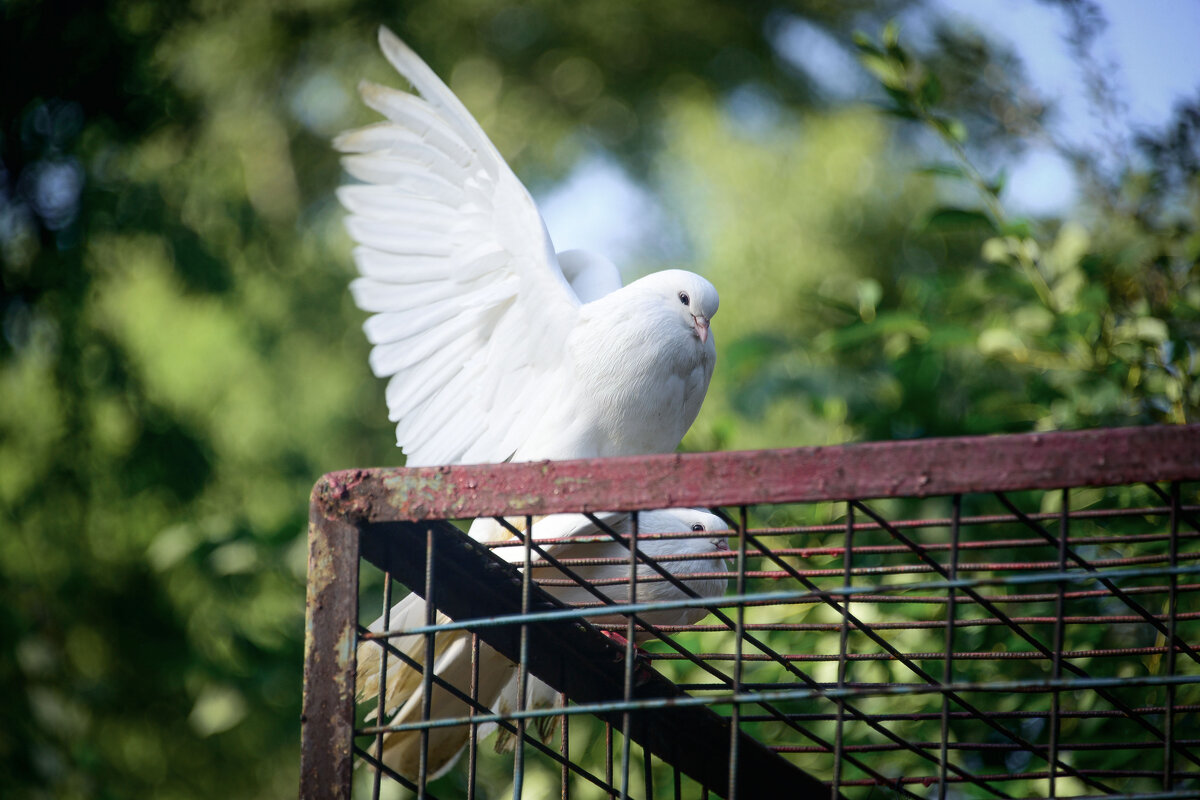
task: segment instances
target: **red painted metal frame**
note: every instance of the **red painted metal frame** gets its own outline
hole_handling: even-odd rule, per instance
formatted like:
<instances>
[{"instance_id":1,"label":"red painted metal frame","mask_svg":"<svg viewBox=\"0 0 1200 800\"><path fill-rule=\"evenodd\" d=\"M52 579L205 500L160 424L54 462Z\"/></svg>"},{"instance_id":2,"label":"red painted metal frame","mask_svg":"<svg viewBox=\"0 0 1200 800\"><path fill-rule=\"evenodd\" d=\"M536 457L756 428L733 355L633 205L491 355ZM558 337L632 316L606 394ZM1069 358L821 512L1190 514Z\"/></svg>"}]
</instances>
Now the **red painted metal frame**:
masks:
<instances>
[{"instance_id":1,"label":"red painted metal frame","mask_svg":"<svg viewBox=\"0 0 1200 800\"><path fill-rule=\"evenodd\" d=\"M762 451L701 453L554 462L340 471L325 475L314 489L313 499L331 511L374 521L422 520L580 511L639 510L678 506L707 506L945 495L973 492L1116 485L1151 479L1161 481L1194 479L1200 469L1200 425L1188 425L904 441Z\"/></svg>"},{"instance_id":2,"label":"red painted metal frame","mask_svg":"<svg viewBox=\"0 0 1200 800\"><path fill-rule=\"evenodd\" d=\"M691 454L583 461L400 469L349 470L325 475L312 490L301 797L349 797L354 713L353 681L359 535L378 523L582 511L653 509L669 506L720 506L926 496L1128 484L1149 481L1200 480L1200 425L894 442L770 451Z\"/></svg>"}]
</instances>

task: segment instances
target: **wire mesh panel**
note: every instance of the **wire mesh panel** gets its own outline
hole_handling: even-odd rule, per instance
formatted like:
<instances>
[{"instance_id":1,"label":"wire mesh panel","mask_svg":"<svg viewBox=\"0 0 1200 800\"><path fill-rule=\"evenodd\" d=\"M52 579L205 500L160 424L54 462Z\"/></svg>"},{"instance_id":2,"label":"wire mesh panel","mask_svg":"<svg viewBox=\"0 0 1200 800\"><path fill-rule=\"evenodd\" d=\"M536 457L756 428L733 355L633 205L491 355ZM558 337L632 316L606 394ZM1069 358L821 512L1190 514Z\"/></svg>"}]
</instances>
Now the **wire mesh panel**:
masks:
<instances>
[{"instance_id":1,"label":"wire mesh panel","mask_svg":"<svg viewBox=\"0 0 1200 800\"><path fill-rule=\"evenodd\" d=\"M301 795L305 797L777 797L1200 797L1200 426L1186 426L536 464L352 471L328 475L313 489Z\"/></svg>"}]
</instances>

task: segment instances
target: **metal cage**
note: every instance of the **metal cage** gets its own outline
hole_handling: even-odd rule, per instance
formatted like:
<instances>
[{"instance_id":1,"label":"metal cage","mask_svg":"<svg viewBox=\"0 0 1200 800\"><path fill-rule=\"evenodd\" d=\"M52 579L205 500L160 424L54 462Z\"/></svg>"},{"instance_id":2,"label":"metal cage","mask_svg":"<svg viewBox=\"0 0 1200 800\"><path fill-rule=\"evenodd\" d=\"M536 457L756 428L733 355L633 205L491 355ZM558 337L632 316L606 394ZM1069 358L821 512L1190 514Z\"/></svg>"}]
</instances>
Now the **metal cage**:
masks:
<instances>
[{"instance_id":1,"label":"metal cage","mask_svg":"<svg viewBox=\"0 0 1200 800\"><path fill-rule=\"evenodd\" d=\"M860 444L837 447L440 468L351 470L323 476L312 494L300 797L590 797L1054 797L1197 798L1200 783L1200 425ZM549 541L523 535L539 515L617 510L637 512L680 506L710 508L728 521L730 552L712 552L713 569L685 574L646 554L654 540L698 536L687 531L650 533L614 530L598 516L594 540L620 543L627 558L604 561L614 578L591 582L581 575L602 559L555 558ZM513 662L521 691L534 676L560 693L557 707L497 710L477 701L477 673L468 685L450 685L393 646L401 635L424 637L426 664L434 660L437 636L469 631L473 660L487 646ZM434 688L454 693L466 710L460 719L429 718L392 725L377 696L355 700L356 649L362 641L381 649L383 669L417 669L426 698ZM425 764L430 731L455 723L472 733L461 764L435 782ZM423 624L373 633L364 625L401 596L396 583L430 601ZM522 556L511 563L461 531L464 521L503 517ZM403 730L421 736L420 769L407 776L380 764L382 739ZM655 625L644 618L669 604L711 612L697 624ZM697 577L729 580L724 597L695 596L686 582ZM497 755L481 735L494 726L522 743L509 755ZM569 608L550 595L559 585L583 585L591 599ZM654 581L673 584L676 600L636 602ZM600 585L624 582L631 602L613 604ZM561 721L555 739L543 736L549 718ZM602 635L604 629L624 634L624 644Z\"/></svg>"}]
</instances>

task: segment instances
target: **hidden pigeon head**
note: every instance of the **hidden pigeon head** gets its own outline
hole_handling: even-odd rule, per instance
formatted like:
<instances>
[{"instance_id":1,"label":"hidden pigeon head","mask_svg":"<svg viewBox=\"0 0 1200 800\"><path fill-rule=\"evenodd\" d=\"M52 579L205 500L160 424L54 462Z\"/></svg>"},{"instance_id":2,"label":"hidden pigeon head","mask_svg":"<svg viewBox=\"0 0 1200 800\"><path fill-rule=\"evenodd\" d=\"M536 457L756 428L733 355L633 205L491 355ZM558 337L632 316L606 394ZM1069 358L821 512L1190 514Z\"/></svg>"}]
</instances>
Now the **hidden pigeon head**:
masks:
<instances>
[{"instance_id":1,"label":"hidden pigeon head","mask_svg":"<svg viewBox=\"0 0 1200 800\"><path fill-rule=\"evenodd\" d=\"M631 284L644 287L655 294L703 344L707 344L709 337L709 322L718 310L719 298L716 288L706 279L694 273L682 270L672 269L653 273Z\"/></svg>"},{"instance_id":2,"label":"hidden pigeon head","mask_svg":"<svg viewBox=\"0 0 1200 800\"><path fill-rule=\"evenodd\" d=\"M678 533L686 531L714 534L710 536L684 539L673 545L681 552L695 552L728 551L729 547L726 538L730 533L728 525L717 515L700 509L688 508L674 508L642 515L640 529L646 533Z\"/></svg>"}]
</instances>

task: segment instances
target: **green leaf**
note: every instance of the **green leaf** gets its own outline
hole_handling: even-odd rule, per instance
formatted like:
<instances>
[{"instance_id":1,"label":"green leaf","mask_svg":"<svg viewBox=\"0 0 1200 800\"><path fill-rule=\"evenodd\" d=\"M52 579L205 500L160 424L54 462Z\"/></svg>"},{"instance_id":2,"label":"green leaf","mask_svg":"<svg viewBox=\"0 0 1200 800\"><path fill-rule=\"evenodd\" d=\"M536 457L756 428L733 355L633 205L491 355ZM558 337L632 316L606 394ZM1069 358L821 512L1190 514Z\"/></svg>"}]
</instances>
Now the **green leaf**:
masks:
<instances>
[{"instance_id":1,"label":"green leaf","mask_svg":"<svg viewBox=\"0 0 1200 800\"><path fill-rule=\"evenodd\" d=\"M860 56L860 61L866 69L872 73L888 89L907 93L904 68L893 59L886 56L867 53Z\"/></svg>"},{"instance_id":2,"label":"green leaf","mask_svg":"<svg viewBox=\"0 0 1200 800\"><path fill-rule=\"evenodd\" d=\"M1168 326L1163 320L1153 317L1141 317L1136 320L1135 324L1135 328L1138 338L1144 341L1159 343L1166 341L1169 337Z\"/></svg>"},{"instance_id":3,"label":"green leaf","mask_svg":"<svg viewBox=\"0 0 1200 800\"><path fill-rule=\"evenodd\" d=\"M852 36L854 44L860 51L882 57L884 53L874 43L868 35L861 31L855 31Z\"/></svg>"},{"instance_id":4,"label":"green leaf","mask_svg":"<svg viewBox=\"0 0 1200 800\"><path fill-rule=\"evenodd\" d=\"M965 169L957 164L949 163L934 163L923 166L917 170L918 174L934 176L959 178L960 179L970 179Z\"/></svg>"},{"instance_id":5,"label":"green leaf","mask_svg":"<svg viewBox=\"0 0 1200 800\"><path fill-rule=\"evenodd\" d=\"M888 115L907 120L916 120L920 119L916 112L908 108L892 106L893 107L882 107L881 110Z\"/></svg>"},{"instance_id":6,"label":"green leaf","mask_svg":"<svg viewBox=\"0 0 1200 800\"><path fill-rule=\"evenodd\" d=\"M984 330L978 337L977 345L981 353L987 356L993 356L1005 354L1016 354L1024 352L1026 348L1018 335L1009 329L996 327Z\"/></svg>"},{"instance_id":7,"label":"green leaf","mask_svg":"<svg viewBox=\"0 0 1200 800\"><path fill-rule=\"evenodd\" d=\"M999 232L1005 235L1016 237L1020 239L1028 239L1033 238L1033 227L1032 223L1029 219L1021 217L1009 219L1002 224Z\"/></svg>"},{"instance_id":8,"label":"green leaf","mask_svg":"<svg viewBox=\"0 0 1200 800\"><path fill-rule=\"evenodd\" d=\"M996 232L996 227L990 217L980 210L943 206L931 211L917 228L924 232L958 232L981 227L990 232Z\"/></svg>"},{"instance_id":9,"label":"green leaf","mask_svg":"<svg viewBox=\"0 0 1200 800\"><path fill-rule=\"evenodd\" d=\"M856 293L858 297L858 312L863 321L868 323L874 320L876 313L876 308L883 295L883 288L879 282L870 278L859 280L856 286Z\"/></svg>"},{"instance_id":10,"label":"green leaf","mask_svg":"<svg viewBox=\"0 0 1200 800\"><path fill-rule=\"evenodd\" d=\"M985 261L996 264L1009 264L1014 254L1014 243L1005 237L993 237L986 240L981 247L981 255Z\"/></svg>"},{"instance_id":11,"label":"green leaf","mask_svg":"<svg viewBox=\"0 0 1200 800\"><path fill-rule=\"evenodd\" d=\"M899 23L894 19L886 23L882 32L882 40L886 48L899 47Z\"/></svg>"},{"instance_id":12,"label":"green leaf","mask_svg":"<svg viewBox=\"0 0 1200 800\"><path fill-rule=\"evenodd\" d=\"M913 101L914 99L906 87L895 88L884 85L885 92L894 100L897 109L907 114L911 114L914 118L918 118L916 111L916 107Z\"/></svg>"},{"instance_id":13,"label":"green leaf","mask_svg":"<svg viewBox=\"0 0 1200 800\"><path fill-rule=\"evenodd\" d=\"M959 120L949 117L940 116L933 119L933 123L937 130L946 136L960 143L964 143L967 139L967 131L965 125Z\"/></svg>"},{"instance_id":14,"label":"green leaf","mask_svg":"<svg viewBox=\"0 0 1200 800\"><path fill-rule=\"evenodd\" d=\"M896 21L892 20L885 27L882 34L882 41L887 54L901 65L907 67L911 60L906 52L899 42L899 27Z\"/></svg>"},{"instance_id":15,"label":"green leaf","mask_svg":"<svg viewBox=\"0 0 1200 800\"><path fill-rule=\"evenodd\" d=\"M934 73L930 72L926 76L919 90L919 96L922 103L928 107L932 107L938 103L942 96L942 87L940 81Z\"/></svg>"},{"instance_id":16,"label":"green leaf","mask_svg":"<svg viewBox=\"0 0 1200 800\"><path fill-rule=\"evenodd\" d=\"M986 188L993 196L997 197L1001 194L1007 183L1008 175L1006 169L1001 169L994 179L987 184Z\"/></svg>"}]
</instances>

